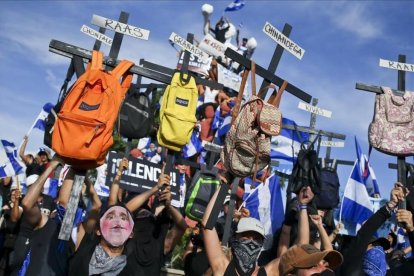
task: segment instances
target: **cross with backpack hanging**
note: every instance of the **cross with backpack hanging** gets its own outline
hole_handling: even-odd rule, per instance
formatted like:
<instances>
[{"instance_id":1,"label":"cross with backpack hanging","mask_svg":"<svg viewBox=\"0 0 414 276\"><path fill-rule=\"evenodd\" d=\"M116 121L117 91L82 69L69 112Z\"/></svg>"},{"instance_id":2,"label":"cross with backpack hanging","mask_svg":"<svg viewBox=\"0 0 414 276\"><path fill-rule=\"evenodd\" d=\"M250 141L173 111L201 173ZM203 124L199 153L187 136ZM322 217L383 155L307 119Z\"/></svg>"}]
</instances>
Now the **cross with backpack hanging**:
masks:
<instances>
[{"instance_id":1,"label":"cross with backpack hanging","mask_svg":"<svg viewBox=\"0 0 414 276\"><path fill-rule=\"evenodd\" d=\"M382 86L382 87L366 85L361 83L356 83L356 89L376 93L375 102L375 106L373 120L368 129L368 135L370 146L385 154L397 156L397 180L406 187L407 181L407 167L405 157L414 155L414 120L412 111L414 107L414 96L413 92L407 91L405 87L405 71L401 70L405 66L399 67L386 66L380 61L380 66L398 70L398 85L397 90ZM399 55L397 64L405 65L406 60L406 55ZM405 209L406 205L406 200L399 203L399 208Z\"/></svg>"}]
</instances>

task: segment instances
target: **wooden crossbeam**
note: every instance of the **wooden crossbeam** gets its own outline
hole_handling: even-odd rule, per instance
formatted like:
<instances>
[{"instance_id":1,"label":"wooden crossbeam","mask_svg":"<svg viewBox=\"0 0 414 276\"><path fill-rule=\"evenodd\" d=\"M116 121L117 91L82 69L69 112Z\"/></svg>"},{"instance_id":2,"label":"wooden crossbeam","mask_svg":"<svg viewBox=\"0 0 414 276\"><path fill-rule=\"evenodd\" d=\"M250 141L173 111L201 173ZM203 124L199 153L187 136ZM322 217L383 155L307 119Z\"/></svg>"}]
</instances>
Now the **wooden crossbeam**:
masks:
<instances>
[{"instance_id":1,"label":"wooden crossbeam","mask_svg":"<svg viewBox=\"0 0 414 276\"><path fill-rule=\"evenodd\" d=\"M299 126L287 125L282 125L283 128L293 130L297 130L302 132L306 132L312 134L318 135L319 134L322 136L335 138L337 139L344 140L346 139L346 135L327 131L313 129L308 127Z\"/></svg>"},{"instance_id":2,"label":"wooden crossbeam","mask_svg":"<svg viewBox=\"0 0 414 276\"><path fill-rule=\"evenodd\" d=\"M275 84L280 87L284 80L270 72L266 69L257 64L256 65L256 73L267 81L271 83ZM249 70L251 69L251 60L244 57L235 51L229 48L226 48L225 55L229 58L237 62ZM310 103L312 96L298 88L289 82L285 90L291 94L304 101L307 103Z\"/></svg>"}]
</instances>

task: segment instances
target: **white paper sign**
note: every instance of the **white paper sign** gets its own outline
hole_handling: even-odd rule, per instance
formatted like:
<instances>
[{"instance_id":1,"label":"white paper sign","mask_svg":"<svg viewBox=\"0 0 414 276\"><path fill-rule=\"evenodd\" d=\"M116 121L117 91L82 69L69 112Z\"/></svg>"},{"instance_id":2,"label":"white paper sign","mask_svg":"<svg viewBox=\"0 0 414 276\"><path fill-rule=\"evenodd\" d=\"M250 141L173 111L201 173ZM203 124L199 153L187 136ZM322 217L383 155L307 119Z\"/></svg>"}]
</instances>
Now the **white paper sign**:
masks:
<instances>
[{"instance_id":1,"label":"white paper sign","mask_svg":"<svg viewBox=\"0 0 414 276\"><path fill-rule=\"evenodd\" d=\"M200 59L200 60L204 62L208 59L208 55L200 49L189 42L185 39L173 32L170 36L169 39L170 40L181 47L183 49L189 52Z\"/></svg>"},{"instance_id":2,"label":"white paper sign","mask_svg":"<svg viewBox=\"0 0 414 276\"><path fill-rule=\"evenodd\" d=\"M148 40L150 32L151 31L147 30L141 28L126 24L110 19L101 16L95 15L93 15L91 24L101 27L120 33L144 40Z\"/></svg>"},{"instance_id":3,"label":"white paper sign","mask_svg":"<svg viewBox=\"0 0 414 276\"><path fill-rule=\"evenodd\" d=\"M332 112L324 109L322 109L316 106L313 106L309 104L303 102L299 102L298 107L298 108L312 113L326 117L331 118Z\"/></svg>"},{"instance_id":4,"label":"white paper sign","mask_svg":"<svg viewBox=\"0 0 414 276\"><path fill-rule=\"evenodd\" d=\"M337 142L325 140L322 140L320 144L320 146L329 147L344 147L344 142L342 141Z\"/></svg>"},{"instance_id":5,"label":"white paper sign","mask_svg":"<svg viewBox=\"0 0 414 276\"><path fill-rule=\"evenodd\" d=\"M200 49L206 52L206 53L215 57L221 57L223 61L226 58L224 53L227 48L228 47L224 44L216 40L212 35L208 34L207 34L200 43L199 46Z\"/></svg>"},{"instance_id":6,"label":"white paper sign","mask_svg":"<svg viewBox=\"0 0 414 276\"><path fill-rule=\"evenodd\" d=\"M110 46L112 45L112 38L109 37L89 27L85 25L83 25L80 30L81 32L98 40Z\"/></svg>"},{"instance_id":7,"label":"white paper sign","mask_svg":"<svg viewBox=\"0 0 414 276\"><path fill-rule=\"evenodd\" d=\"M289 52L299 59L303 59L302 58L305 52L305 50L303 49L298 45L287 37L268 22L266 22L263 28L263 32L284 48Z\"/></svg>"},{"instance_id":8,"label":"white paper sign","mask_svg":"<svg viewBox=\"0 0 414 276\"><path fill-rule=\"evenodd\" d=\"M380 59L379 66L382 67L398 70L400 70L410 72L414 72L414 64L401 63L399 62Z\"/></svg>"},{"instance_id":9,"label":"white paper sign","mask_svg":"<svg viewBox=\"0 0 414 276\"><path fill-rule=\"evenodd\" d=\"M231 71L219 64L217 64L218 74L218 82L222 84L226 87L230 88L238 92L240 88L242 77ZM245 89L243 94L247 94L247 85L246 83Z\"/></svg>"}]
</instances>

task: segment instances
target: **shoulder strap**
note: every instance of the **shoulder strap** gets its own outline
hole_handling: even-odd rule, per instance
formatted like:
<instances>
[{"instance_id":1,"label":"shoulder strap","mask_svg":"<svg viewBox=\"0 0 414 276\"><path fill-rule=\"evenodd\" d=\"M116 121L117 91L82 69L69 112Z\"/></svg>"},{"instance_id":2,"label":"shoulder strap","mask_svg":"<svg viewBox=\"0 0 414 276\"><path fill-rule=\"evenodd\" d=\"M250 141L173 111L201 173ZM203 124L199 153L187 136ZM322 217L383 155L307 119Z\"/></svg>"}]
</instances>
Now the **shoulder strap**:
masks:
<instances>
[{"instance_id":1,"label":"shoulder strap","mask_svg":"<svg viewBox=\"0 0 414 276\"><path fill-rule=\"evenodd\" d=\"M260 90L257 95L258 98L265 99L268 89L275 88L275 85L271 83L271 84L266 86L261 89Z\"/></svg>"},{"instance_id":2,"label":"shoulder strap","mask_svg":"<svg viewBox=\"0 0 414 276\"><path fill-rule=\"evenodd\" d=\"M252 59L251 64L251 86L252 96L256 96L256 77L255 79L256 71L255 72L256 67L255 63Z\"/></svg>"},{"instance_id":3,"label":"shoulder strap","mask_svg":"<svg viewBox=\"0 0 414 276\"><path fill-rule=\"evenodd\" d=\"M273 95L269 98L268 103L276 107L279 107L282 95L286 88L288 84L288 82L284 80L282 84L276 94L277 95L271 94Z\"/></svg>"},{"instance_id":4,"label":"shoulder strap","mask_svg":"<svg viewBox=\"0 0 414 276\"><path fill-rule=\"evenodd\" d=\"M233 124L238 115L241 104L243 93L245 89L246 84L249 72L249 71L246 67L245 70L243 72L241 83L236 101L235 105L232 109L232 117L231 124Z\"/></svg>"},{"instance_id":5,"label":"shoulder strap","mask_svg":"<svg viewBox=\"0 0 414 276\"><path fill-rule=\"evenodd\" d=\"M134 64L133 62L126 60L122 60L111 72L111 74L115 76L116 79L123 77L121 83L122 91L122 95L125 95L132 81L133 75L129 70Z\"/></svg>"},{"instance_id":6,"label":"shoulder strap","mask_svg":"<svg viewBox=\"0 0 414 276\"><path fill-rule=\"evenodd\" d=\"M83 65L83 60L81 57L74 55L68 68L67 72L66 77L62 86L61 87L58 99L58 102L62 99L66 97L69 82L70 82L74 74L76 73L78 79L85 71L85 69Z\"/></svg>"},{"instance_id":7,"label":"shoulder strap","mask_svg":"<svg viewBox=\"0 0 414 276\"><path fill-rule=\"evenodd\" d=\"M100 70L102 69L103 59L103 53L99 51L94 50L92 53L92 58L90 66L91 71L92 70ZM89 69L89 64L88 67Z\"/></svg>"}]
</instances>

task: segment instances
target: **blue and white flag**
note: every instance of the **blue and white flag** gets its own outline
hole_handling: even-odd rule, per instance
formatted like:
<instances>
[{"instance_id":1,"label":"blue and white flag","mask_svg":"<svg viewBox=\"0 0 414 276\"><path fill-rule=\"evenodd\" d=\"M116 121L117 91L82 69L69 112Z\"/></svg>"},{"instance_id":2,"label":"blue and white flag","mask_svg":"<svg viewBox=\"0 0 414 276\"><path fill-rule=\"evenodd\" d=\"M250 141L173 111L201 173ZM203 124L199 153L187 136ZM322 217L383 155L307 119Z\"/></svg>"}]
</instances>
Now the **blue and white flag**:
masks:
<instances>
[{"instance_id":1,"label":"blue and white flag","mask_svg":"<svg viewBox=\"0 0 414 276\"><path fill-rule=\"evenodd\" d=\"M17 175L23 172L24 172L24 165L19 162L17 154L17 149L14 143L10 142L6 140L0 140L0 178L2 178Z\"/></svg>"},{"instance_id":2,"label":"blue and white flag","mask_svg":"<svg viewBox=\"0 0 414 276\"><path fill-rule=\"evenodd\" d=\"M110 189L110 187L106 185L105 186L106 181L106 177L107 163L105 163L100 166L96 168L97 172L97 175L94 187L98 195L98 196L105 197L109 197Z\"/></svg>"},{"instance_id":3,"label":"blue and white flag","mask_svg":"<svg viewBox=\"0 0 414 276\"><path fill-rule=\"evenodd\" d=\"M45 120L51 111L54 106L52 103L46 103L43 107L41 111L37 117L35 122L32 128L36 128L41 130L44 131L45 129Z\"/></svg>"},{"instance_id":4,"label":"blue and white flag","mask_svg":"<svg viewBox=\"0 0 414 276\"><path fill-rule=\"evenodd\" d=\"M366 155L362 153L362 150L356 137L355 135L355 140L356 150L358 161L362 175L362 179L370 196L373 197L376 195L381 198L379 188L373 168L372 168Z\"/></svg>"},{"instance_id":5,"label":"blue and white flag","mask_svg":"<svg viewBox=\"0 0 414 276\"><path fill-rule=\"evenodd\" d=\"M282 193L278 175L272 174L267 178L265 182L261 184L252 190L249 184L245 184L244 205L250 212L250 216L259 220L264 224L266 238L272 235L281 228L284 220L284 206L282 198ZM266 240L272 240L271 238Z\"/></svg>"},{"instance_id":6,"label":"blue and white flag","mask_svg":"<svg viewBox=\"0 0 414 276\"><path fill-rule=\"evenodd\" d=\"M225 115L222 118L221 114L221 110L219 106L215 111L215 115L212 124L212 130L216 130L214 141L216 144L223 145L225 136L230 129L231 125L232 115L231 117L231 112L229 112Z\"/></svg>"},{"instance_id":7,"label":"blue and white flag","mask_svg":"<svg viewBox=\"0 0 414 276\"><path fill-rule=\"evenodd\" d=\"M298 153L301 148L301 143L307 143L309 139L309 134L305 132L298 131L282 128L280 135L272 137L271 144L271 159L279 159L294 163L294 162L297 157ZM297 125L294 121L287 118L282 118L282 125L286 125L297 126Z\"/></svg>"},{"instance_id":8,"label":"blue and white flag","mask_svg":"<svg viewBox=\"0 0 414 276\"><path fill-rule=\"evenodd\" d=\"M142 151L144 149L150 148L149 147L151 143L151 138L149 137L145 137L147 138L141 138L138 143L137 148Z\"/></svg>"},{"instance_id":9,"label":"blue and white flag","mask_svg":"<svg viewBox=\"0 0 414 276\"><path fill-rule=\"evenodd\" d=\"M183 148L183 156L184 158L188 158L191 157L200 152L203 150L203 146L201 141L199 138L199 132L197 131L193 131L192 134L191 138L188 144L186 144Z\"/></svg>"},{"instance_id":10,"label":"blue and white flag","mask_svg":"<svg viewBox=\"0 0 414 276\"><path fill-rule=\"evenodd\" d=\"M43 189L43 194L48 195L54 199L57 198L58 193L59 179L51 178L47 178L47 179L45 182Z\"/></svg>"},{"instance_id":11,"label":"blue and white flag","mask_svg":"<svg viewBox=\"0 0 414 276\"><path fill-rule=\"evenodd\" d=\"M363 181L362 173L357 159L354 164L352 171L345 188L343 198L341 205L340 214L340 221L343 220L351 222L355 225L355 232L351 230L350 235L355 234L362 224L365 221L373 215L373 206L370 200L369 194Z\"/></svg>"},{"instance_id":12,"label":"blue and white flag","mask_svg":"<svg viewBox=\"0 0 414 276\"><path fill-rule=\"evenodd\" d=\"M231 11L235 11L239 10L244 7L245 3L245 1L243 0L235 0L227 6L225 10L225 12Z\"/></svg>"}]
</instances>

